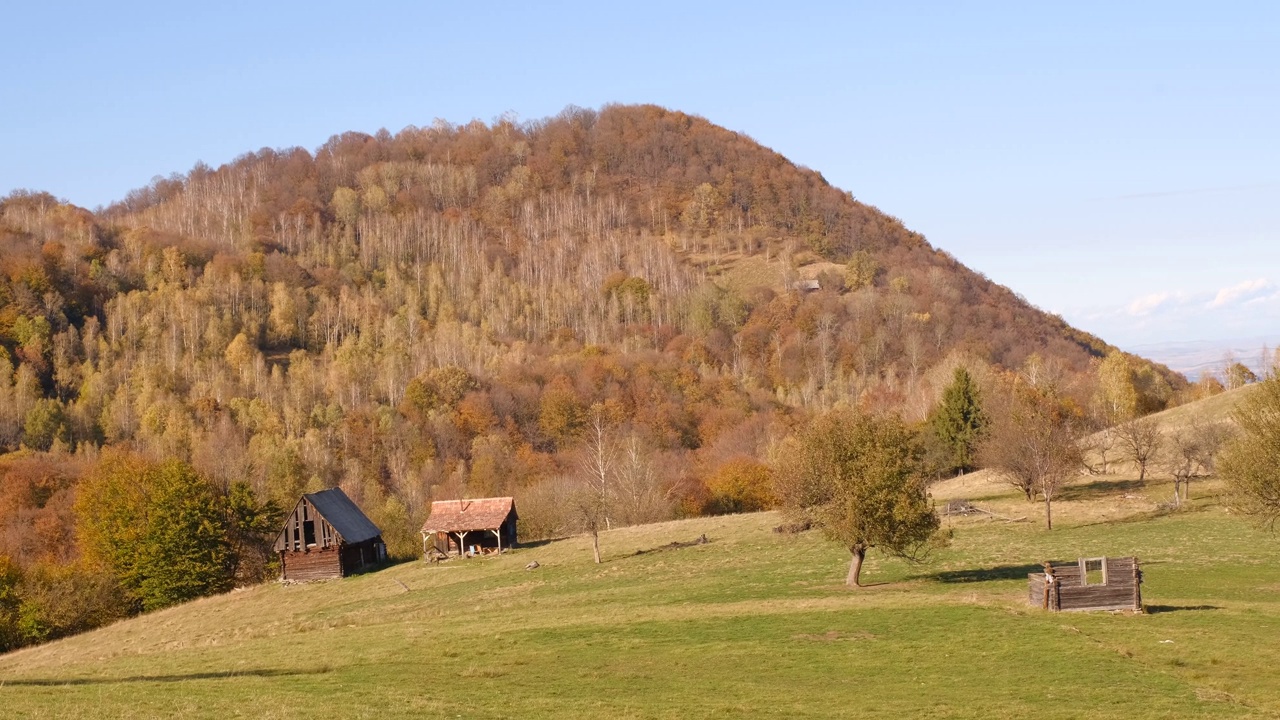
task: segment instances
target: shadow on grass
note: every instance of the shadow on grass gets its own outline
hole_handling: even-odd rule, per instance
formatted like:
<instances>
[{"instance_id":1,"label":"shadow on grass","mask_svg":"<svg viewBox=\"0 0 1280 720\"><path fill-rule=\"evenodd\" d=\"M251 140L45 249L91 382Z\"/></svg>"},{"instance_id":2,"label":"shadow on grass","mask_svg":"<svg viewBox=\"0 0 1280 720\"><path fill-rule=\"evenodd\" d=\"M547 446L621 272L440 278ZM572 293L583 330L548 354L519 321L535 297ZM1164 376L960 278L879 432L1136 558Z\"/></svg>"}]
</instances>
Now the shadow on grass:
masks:
<instances>
[{"instance_id":1,"label":"shadow on grass","mask_svg":"<svg viewBox=\"0 0 1280 720\"><path fill-rule=\"evenodd\" d=\"M1219 606L1209 605L1188 605L1184 606L1166 605L1144 605L1145 612L1149 614L1156 614L1181 611L1205 611L1218 610L1223 609Z\"/></svg>"},{"instance_id":2,"label":"shadow on grass","mask_svg":"<svg viewBox=\"0 0 1280 720\"><path fill-rule=\"evenodd\" d=\"M267 678L322 674L329 672L329 667L311 669L287 670L265 668L215 672L164 675L147 675L120 677L52 679L48 678L18 679L0 679L0 688L8 686L22 686L45 687L99 685L152 682L157 683L167 683L197 680L211 680L247 677Z\"/></svg>"},{"instance_id":3,"label":"shadow on grass","mask_svg":"<svg viewBox=\"0 0 1280 720\"><path fill-rule=\"evenodd\" d=\"M521 541L516 545L514 549L529 549L547 546L551 543L569 539L570 536L562 536L564 537L548 538L530 541Z\"/></svg>"},{"instance_id":4,"label":"shadow on grass","mask_svg":"<svg viewBox=\"0 0 1280 720\"><path fill-rule=\"evenodd\" d=\"M674 541L665 545L660 546L653 548L638 550L633 553L636 556L659 552L667 551L708 544L710 542L704 533L697 539L688 542Z\"/></svg>"},{"instance_id":5,"label":"shadow on grass","mask_svg":"<svg viewBox=\"0 0 1280 720\"><path fill-rule=\"evenodd\" d=\"M916 578L934 580L945 583L964 583L1003 580L1025 580L1029 573L1043 572L1043 564L1008 565L985 568L945 571L916 576Z\"/></svg>"},{"instance_id":6,"label":"shadow on grass","mask_svg":"<svg viewBox=\"0 0 1280 720\"><path fill-rule=\"evenodd\" d=\"M1081 500L1091 497L1112 495L1142 490L1146 488L1147 483L1134 479L1127 480L1098 480L1082 484L1070 485L1061 488L1055 499L1068 501Z\"/></svg>"}]
</instances>

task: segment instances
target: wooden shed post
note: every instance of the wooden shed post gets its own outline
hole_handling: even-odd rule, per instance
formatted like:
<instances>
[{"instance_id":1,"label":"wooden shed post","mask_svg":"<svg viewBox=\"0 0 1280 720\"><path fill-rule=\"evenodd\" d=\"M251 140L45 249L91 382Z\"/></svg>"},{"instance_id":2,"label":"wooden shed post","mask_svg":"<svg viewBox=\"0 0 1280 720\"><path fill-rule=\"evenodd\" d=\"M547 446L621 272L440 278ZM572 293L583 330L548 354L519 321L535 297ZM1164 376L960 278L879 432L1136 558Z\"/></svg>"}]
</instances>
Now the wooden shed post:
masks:
<instances>
[{"instance_id":1,"label":"wooden shed post","mask_svg":"<svg viewBox=\"0 0 1280 720\"><path fill-rule=\"evenodd\" d=\"M502 539L500 529L498 530L493 530L497 539L498 554L500 555L502 551Z\"/></svg>"},{"instance_id":2,"label":"wooden shed post","mask_svg":"<svg viewBox=\"0 0 1280 720\"><path fill-rule=\"evenodd\" d=\"M1143 611L1141 595L1141 588L1142 576L1139 566L1139 561L1137 557L1133 557L1133 571L1134 605L1134 609L1138 611Z\"/></svg>"}]
</instances>

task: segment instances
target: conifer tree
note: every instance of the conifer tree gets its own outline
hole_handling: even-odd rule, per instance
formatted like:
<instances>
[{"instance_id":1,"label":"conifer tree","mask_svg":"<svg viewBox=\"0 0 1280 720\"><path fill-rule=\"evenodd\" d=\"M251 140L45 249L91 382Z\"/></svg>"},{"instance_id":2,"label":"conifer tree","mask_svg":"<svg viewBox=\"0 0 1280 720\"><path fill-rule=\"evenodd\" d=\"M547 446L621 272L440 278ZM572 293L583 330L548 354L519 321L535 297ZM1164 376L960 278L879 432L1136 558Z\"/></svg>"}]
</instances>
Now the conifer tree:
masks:
<instances>
[{"instance_id":1,"label":"conifer tree","mask_svg":"<svg viewBox=\"0 0 1280 720\"><path fill-rule=\"evenodd\" d=\"M982 408L981 394L968 371L963 367L956 367L952 382L944 392L942 399L929 418L929 425L936 436L947 449L949 469L956 472L965 472L974 468L976 448L989 422Z\"/></svg>"}]
</instances>

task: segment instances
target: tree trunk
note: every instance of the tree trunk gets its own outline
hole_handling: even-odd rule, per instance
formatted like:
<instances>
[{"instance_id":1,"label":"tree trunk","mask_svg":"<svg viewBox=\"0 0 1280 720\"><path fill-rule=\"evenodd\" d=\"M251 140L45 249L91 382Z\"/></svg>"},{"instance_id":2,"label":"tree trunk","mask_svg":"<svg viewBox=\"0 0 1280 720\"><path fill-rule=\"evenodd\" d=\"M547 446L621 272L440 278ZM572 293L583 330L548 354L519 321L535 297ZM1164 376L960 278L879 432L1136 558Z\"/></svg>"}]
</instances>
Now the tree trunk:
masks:
<instances>
[{"instance_id":1,"label":"tree trunk","mask_svg":"<svg viewBox=\"0 0 1280 720\"><path fill-rule=\"evenodd\" d=\"M846 580L846 584L850 587L861 587L860 578L860 574L863 562L865 558L866 548L859 546L851 547L852 556Z\"/></svg>"},{"instance_id":2,"label":"tree trunk","mask_svg":"<svg viewBox=\"0 0 1280 720\"><path fill-rule=\"evenodd\" d=\"M1047 530L1052 530L1052 517L1051 496L1046 492L1045 497L1046 516Z\"/></svg>"},{"instance_id":3,"label":"tree trunk","mask_svg":"<svg viewBox=\"0 0 1280 720\"><path fill-rule=\"evenodd\" d=\"M594 561L597 565L601 563L601 557L599 545L598 530L593 529L592 533L593 547Z\"/></svg>"},{"instance_id":4,"label":"tree trunk","mask_svg":"<svg viewBox=\"0 0 1280 720\"><path fill-rule=\"evenodd\" d=\"M1139 462L1140 468L1140 474L1139 481L1141 482L1145 480L1146 462L1144 461Z\"/></svg>"}]
</instances>

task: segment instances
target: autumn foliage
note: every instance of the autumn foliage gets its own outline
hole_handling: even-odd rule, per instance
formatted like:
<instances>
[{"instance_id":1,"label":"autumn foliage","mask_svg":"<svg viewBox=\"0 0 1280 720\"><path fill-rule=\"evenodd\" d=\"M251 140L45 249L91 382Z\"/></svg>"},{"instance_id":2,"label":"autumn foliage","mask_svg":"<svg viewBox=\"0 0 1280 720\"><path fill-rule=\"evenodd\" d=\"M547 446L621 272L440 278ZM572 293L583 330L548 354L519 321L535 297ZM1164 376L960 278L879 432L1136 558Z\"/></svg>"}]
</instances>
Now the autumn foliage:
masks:
<instances>
[{"instance_id":1,"label":"autumn foliage","mask_svg":"<svg viewBox=\"0 0 1280 720\"><path fill-rule=\"evenodd\" d=\"M392 554L409 555L432 498L514 493L547 513L521 513L531 533L555 534L573 526L554 512L578 474L592 407L606 408L618 475L610 480L609 524L689 512L736 512L771 506L760 466L770 446L816 410L841 404L924 419L946 383L932 372L957 352L994 367L1014 368L1040 356L1069 378L1088 378L1109 347L973 272L894 219L749 139L693 116L652 106L610 106L524 123L507 120L336 135L318 149L267 149L156 181L97 214L42 193L16 192L0 201L0 450L41 452L74 469L6 485L0 506L14 505L3 551L20 574L42 562L69 566L84 557L112 570L123 591L146 608L223 588L266 560L238 554L235 532L204 549L210 577L190 585L99 554L73 538L73 495L92 534L149 533L113 515L143 501L101 481L118 448L155 480L153 501L172 496L166 482L199 489L199 514L230 503L237 482L258 505L291 506L301 492L340 485L382 528ZM1145 368L1144 382L1177 390L1180 379L1159 368ZM136 562L197 562L143 555Z\"/></svg>"}]
</instances>

